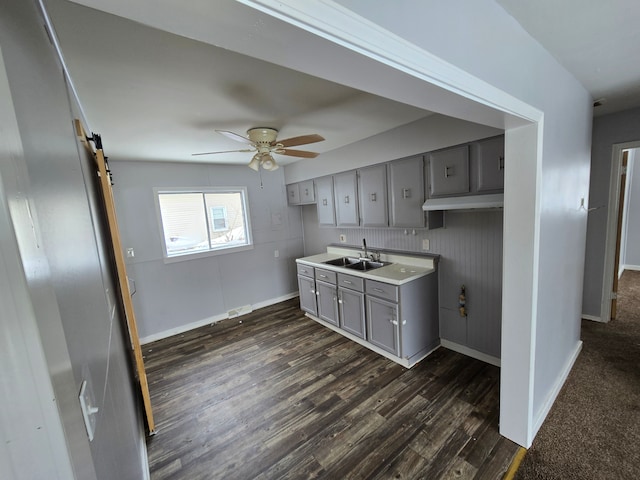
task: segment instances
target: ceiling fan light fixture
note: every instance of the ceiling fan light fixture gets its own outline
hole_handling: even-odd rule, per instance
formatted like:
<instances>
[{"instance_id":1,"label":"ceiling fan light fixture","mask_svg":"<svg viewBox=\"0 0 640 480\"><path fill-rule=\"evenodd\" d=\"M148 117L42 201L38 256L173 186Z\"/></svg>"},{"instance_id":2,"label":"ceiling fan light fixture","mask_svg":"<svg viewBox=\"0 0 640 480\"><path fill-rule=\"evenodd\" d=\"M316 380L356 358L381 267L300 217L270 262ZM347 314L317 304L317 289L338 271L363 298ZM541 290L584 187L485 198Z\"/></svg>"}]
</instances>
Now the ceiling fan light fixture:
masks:
<instances>
[{"instance_id":1,"label":"ceiling fan light fixture","mask_svg":"<svg viewBox=\"0 0 640 480\"><path fill-rule=\"evenodd\" d=\"M278 166L273 157L269 154L262 155L262 159L261 163L264 170L268 171L272 171L278 168Z\"/></svg>"},{"instance_id":2,"label":"ceiling fan light fixture","mask_svg":"<svg viewBox=\"0 0 640 480\"><path fill-rule=\"evenodd\" d=\"M261 163L261 154L255 154L252 159L248 165L248 167L256 171L258 171Z\"/></svg>"}]
</instances>

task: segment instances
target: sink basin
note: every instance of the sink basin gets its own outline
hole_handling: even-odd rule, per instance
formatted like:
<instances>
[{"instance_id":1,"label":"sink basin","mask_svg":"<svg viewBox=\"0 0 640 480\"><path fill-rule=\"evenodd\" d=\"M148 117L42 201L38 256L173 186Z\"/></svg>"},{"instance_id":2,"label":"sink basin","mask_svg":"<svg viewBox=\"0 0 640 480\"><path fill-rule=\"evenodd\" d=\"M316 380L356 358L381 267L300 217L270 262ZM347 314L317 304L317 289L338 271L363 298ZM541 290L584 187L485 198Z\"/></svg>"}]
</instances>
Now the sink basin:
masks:
<instances>
[{"instance_id":1,"label":"sink basin","mask_svg":"<svg viewBox=\"0 0 640 480\"><path fill-rule=\"evenodd\" d=\"M346 266L354 265L360 263L360 259L359 258L351 257L344 257L340 258L324 262L325 264L337 266L348 267Z\"/></svg>"},{"instance_id":2,"label":"sink basin","mask_svg":"<svg viewBox=\"0 0 640 480\"><path fill-rule=\"evenodd\" d=\"M366 271L376 269L384 266L390 264L387 262L382 262L367 260L363 260L356 263L354 263L346 266L347 268L355 270Z\"/></svg>"}]
</instances>

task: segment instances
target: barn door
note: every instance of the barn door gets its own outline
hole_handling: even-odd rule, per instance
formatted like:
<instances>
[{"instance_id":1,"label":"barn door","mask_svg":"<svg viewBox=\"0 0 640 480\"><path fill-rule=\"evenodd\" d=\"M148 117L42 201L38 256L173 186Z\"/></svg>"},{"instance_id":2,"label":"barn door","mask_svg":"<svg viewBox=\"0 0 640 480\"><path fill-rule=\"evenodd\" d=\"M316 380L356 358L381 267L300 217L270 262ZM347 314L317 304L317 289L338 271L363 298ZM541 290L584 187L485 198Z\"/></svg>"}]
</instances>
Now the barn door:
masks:
<instances>
[{"instance_id":1,"label":"barn door","mask_svg":"<svg viewBox=\"0 0 640 480\"><path fill-rule=\"evenodd\" d=\"M80 140L92 155L96 163L97 171L100 181L100 187L108 224L116 269L117 280L129 334L130 342L134 358L137 377L142 396L149 435L155 433L155 427L147 379L131 296L123 253L112 190L111 181L103 151L100 136L87 137L80 121L75 121L76 132Z\"/></svg>"}]
</instances>

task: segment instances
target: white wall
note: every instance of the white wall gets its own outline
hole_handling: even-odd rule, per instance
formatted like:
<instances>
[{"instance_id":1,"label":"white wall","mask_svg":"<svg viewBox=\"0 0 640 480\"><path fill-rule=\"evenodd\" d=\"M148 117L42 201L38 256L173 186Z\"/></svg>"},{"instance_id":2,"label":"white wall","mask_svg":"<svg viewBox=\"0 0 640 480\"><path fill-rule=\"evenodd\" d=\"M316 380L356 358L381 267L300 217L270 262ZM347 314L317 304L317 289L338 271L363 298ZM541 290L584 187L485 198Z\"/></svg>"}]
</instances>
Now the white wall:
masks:
<instances>
[{"instance_id":1,"label":"white wall","mask_svg":"<svg viewBox=\"0 0 640 480\"><path fill-rule=\"evenodd\" d=\"M525 446L530 444L564 381L581 346L579 338L586 221L586 213L579 209L581 198L588 198L591 99L585 89L536 42L494 1L412 2L401 8L394 2L371 3L364 0L342 0L338 2L378 25L543 112L544 118L532 136L507 128L506 134L507 184L505 191L505 265L503 317L503 361L511 366L502 372L501 432ZM523 162L536 163L533 168Z\"/></svg>"},{"instance_id":2,"label":"white wall","mask_svg":"<svg viewBox=\"0 0 640 480\"><path fill-rule=\"evenodd\" d=\"M285 181L290 183L366 166L391 160L406 157L501 134L502 130L438 114L433 114L424 118L341 148L330 151L314 159L302 160L287 166L285 170Z\"/></svg>"},{"instance_id":3,"label":"white wall","mask_svg":"<svg viewBox=\"0 0 640 480\"><path fill-rule=\"evenodd\" d=\"M294 259L303 255L301 216L299 207L288 207L282 169L271 172L257 173L244 166L139 162L111 162L114 181L114 194L124 249L133 248L136 257L127 259L128 276L135 282L134 305L141 339L144 343L224 318L229 310L246 305L264 305L295 293L297 289ZM156 212L153 187L204 187L209 186L247 186L254 246L252 250L169 263L164 262L162 253L161 230ZM279 257L273 256L277 249Z\"/></svg>"}]
</instances>

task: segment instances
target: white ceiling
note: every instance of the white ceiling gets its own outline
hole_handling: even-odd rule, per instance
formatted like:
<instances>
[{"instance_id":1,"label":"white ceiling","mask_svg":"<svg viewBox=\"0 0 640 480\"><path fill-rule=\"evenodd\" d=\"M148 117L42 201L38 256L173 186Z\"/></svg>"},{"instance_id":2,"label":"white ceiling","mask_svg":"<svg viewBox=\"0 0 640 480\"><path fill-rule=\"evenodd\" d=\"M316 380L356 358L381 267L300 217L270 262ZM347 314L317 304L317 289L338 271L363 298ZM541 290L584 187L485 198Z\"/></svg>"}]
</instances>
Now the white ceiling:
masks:
<instances>
[{"instance_id":1,"label":"white ceiling","mask_svg":"<svg viewBox=\"0 0 640 480\"><path fill-rule=\"evenodd\" d=\"M45 0L62 46L63 52L91 128L103 136L110 159L220 162L236 164L248 163L250 153L192 157L192 153L245 147L214 132L218 128L243 134L249 127L268 126L280 129L279 139L317 132L328 140L300 148L323 153L427 116L431 112L260 60L260 43L268 50L264 56L287 65L309 65L309 60L288 58L288 42L309 42L301 32L231 0L192 0L177 7L172 0L74 0ZM537 0L531 3L519 0L497 0L521 25L575 75L595 99L606 98L606 103L595 110L595 115L640 106L640 64L637 60L640 43L640 3L636 0L610 0L585 4L584 0ZM279 156L278 161L282 166L297 159ZM309 56L327 54L310 48ZM324 73L307 68L306 72L320 76ZM334 71L331 78L349 78ZM280 51L273 52L273 45L280 45ZM166 13L180 11L180 17ZM251 57L236 52L251 53Z\"/></svg>"},{"instance_id":2,"label":"white ceiling","mask_svg":"<svg viewBox=\"0 0 640 480\"><path fill-rule=\"evenodd\" d=\"M215 128L245 135L248 128L264 126L279 129L278 139L313 133L321 134L326 141L293 149L326 152L428 116L430 112L214 46L143 25L127 19L65 1L55 0L47 4L67 64L91 129L102 135L110 159L208 162L246 165L252 157L251 152L198 156L191 153L244 149L248 146L214 132ZM284 165L299 160L294 157L276 155L279 164Z\"/></svg>"},{"instance_id":3,"label":"white ceiling","mask_svg":"<svg viewBox=\"0 0 640 480\"><path fill-rule=\"evenodd\" d=\"M570 71L591 94L594 100L606 99L603 105L595 108L594 115L610 113L640 106L640 0L537 0L533 1L513 0L496 0L500 5L518 21L527 32L541 43L566 69Z\"/></svg>"}]
</instances>

